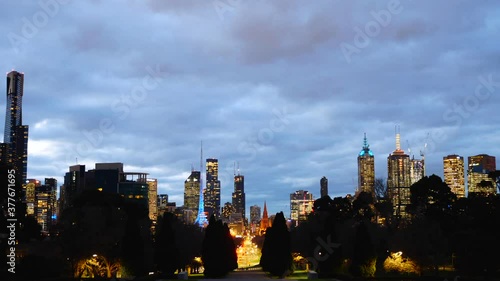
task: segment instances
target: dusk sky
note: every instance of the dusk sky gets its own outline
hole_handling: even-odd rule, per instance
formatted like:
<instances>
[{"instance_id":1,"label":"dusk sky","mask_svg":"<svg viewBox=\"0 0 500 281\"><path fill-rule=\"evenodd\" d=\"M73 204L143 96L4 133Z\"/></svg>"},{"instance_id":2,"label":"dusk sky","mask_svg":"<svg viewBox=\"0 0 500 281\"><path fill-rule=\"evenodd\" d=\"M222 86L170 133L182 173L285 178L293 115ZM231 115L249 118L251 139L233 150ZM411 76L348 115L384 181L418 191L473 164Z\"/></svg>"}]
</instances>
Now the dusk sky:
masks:
<instances>
[{"instance_id":1,"label":"dusk sky","mask_svg":"<svg viewBox=\"0 0 500 281\"><path fill-rule=\"evenodd\" d=\"M199 170L201 140L205 158L218 158L222 193L221 205L231 200L235 161L245 177L246 206L268 204L269 214L283 211L289 216L289 194L300 189L308 190L318 197L321 177L328 177L330 197L354 194L357 186L357 156L361 149L365 132L374 155L376 177L387 178L387 157L395 148L395 126L400 125L402 149L418 158L425 145L427 175L443 176L442 158L451 153L466 157L483 153L500 157L499 109L500 103L500 1L406 1L388 0L366 1L284 1L218 0L214 1L158 0L18 1L2 2L0 21L0 65L5 74L13 69L25 74L23 105L23 123L29 125L28 178L55 177L60 185L70 165L83 164L91 170L96 162L122 162L128 172L146 172L159 181L159 193L167 193L170 201L183 205L183 185L193 166ZM5 92L0 104L0 129L4 127Z\"/></svg>"}]
</instances>

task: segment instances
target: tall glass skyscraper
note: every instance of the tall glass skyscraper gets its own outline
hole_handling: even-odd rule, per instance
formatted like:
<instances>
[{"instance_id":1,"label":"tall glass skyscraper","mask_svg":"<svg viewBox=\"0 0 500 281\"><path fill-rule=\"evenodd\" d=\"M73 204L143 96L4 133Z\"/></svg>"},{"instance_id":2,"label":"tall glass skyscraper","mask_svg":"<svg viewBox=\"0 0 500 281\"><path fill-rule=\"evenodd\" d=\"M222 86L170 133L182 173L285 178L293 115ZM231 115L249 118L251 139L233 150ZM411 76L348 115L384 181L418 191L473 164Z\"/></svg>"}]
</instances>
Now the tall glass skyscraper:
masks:
<instances>
[{"instance_id":1,"label":"tall glass skyscraper","mask_svg":"<svg viewBox=\"0 0 500 281\"><path fill-rule=\"evenodd\" d=\"M244 176L239 174L234 176L234 191L232 194L232 205L235 209L235 213L241 214L241 217L244 219L246 215L245 209L246 209L245 201L244 182Z\"/></svg>"},{"instance_id":2,"label":"tall glass skyscraper","mask_svg":"<svg viewBox=\"0 0 500 281\"><path fill-rule=\"evenodd\" d=\"M206 160L206 188L204 192L204 196L205 212L209 218L214 214L219 218L221 210L220 186L220 182L218 179L218 159L210 158Z\"/></svg>"},{"instance_id":3,"label":"tall glass skyscraper","mask_svg":"<svg viewBox=\"0 0 500 281\"><path fill-rule=\"evenodd\" d=\"M24 74L16 71L12 71L7 74L6 113L4 132L4 152L6 155L5 159L7 163L13 166L18 174L22 179L22 183L26 182L27 174L27 157L28 135L28 125L23 125L22 118L22 103L24 83Z\"/></svg>"},{"instance_id":4,"label":"tall glass skyscraper","mask_svg":"<svg viewBox=\"0 0 500 281\"><path fill-rule=\"evenodd\" d=\"M200 171L195 171L193 170L190 175L185 181L184 186L184 207L186 223L190 224L194 223L197 217L200 198L199 193L200 195Z\"/></svg>"},{"instance_id":5,"label":"tall glass skyscraper","mask_svg":"<svg viewBox=\"0 0 500 281\"><path fill-rule=\"evenodd\" d=\"M468 180L468 197L472 194L479 195L492 195L496 194L496 183L493 179L489 177L489 172L492 172L496 170L496 160L494 156L490 156L486 154L479 154L481 155L472 156L468 157L468 168L467 172Z\"/></svg>"}]
</instances>

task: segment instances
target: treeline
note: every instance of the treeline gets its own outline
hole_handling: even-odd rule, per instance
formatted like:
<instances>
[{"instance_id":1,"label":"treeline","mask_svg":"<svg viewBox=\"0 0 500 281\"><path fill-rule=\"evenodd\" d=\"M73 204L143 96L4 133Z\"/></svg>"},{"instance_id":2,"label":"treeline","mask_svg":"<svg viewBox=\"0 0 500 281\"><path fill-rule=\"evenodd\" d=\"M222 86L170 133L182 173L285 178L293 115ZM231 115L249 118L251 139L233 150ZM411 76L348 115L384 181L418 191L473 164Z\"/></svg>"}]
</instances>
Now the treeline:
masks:
<instances>
[{"instance_id":1,"label":"treeline","mask_svg":"<svg viewBox=\"0 0 500 281\"><path fill-rule=\"evenodd\" d=\"M17 277L26 280L54 277L77 278L87 277L96 278L105 278L139 276L147 276L152 272L160 278L174 278L174 271L185 271L189 268L194 272L198 272L201 266L204 266L205 274L212 277L220 277L237 268L236 247L227 226L211 217L209 227L204 229L194 225L187 225L178 220L171 212L159 217L154 233L152 230L147 207L132 200L127 200L116 194L94 191L85 191L74 200L73 206L64 210L52 235L44 238L40 234L40 228L32 218L26 221L19 247L24 254L18 263ZM2 216L0 222L5 225L6 217ZM28 229L30 237L24 238Z\"/></svg>"},{"instance_id":2,"label":"treeline","mask_svg":"<svg viewBox=\"0 0 500 281\"><path fill-rule=\"evenodd\" d=\"M395 216L392 204L385 198L376 199L368 193L360 193L354 199L342 197L332 199L327 196L314 201L314 211L305 222L291 230L292 251L300 253L321 277L370 277L402 274L409 275L439 275L439 268L447 267L455 270L454 274L465 276L499 276L500 260L497 255L500 251L498 222L500 222L500 196L473 196L457 199L455 195L439 176L433 175L422 179L410 187L410 203L407 207L408 218Z\"/></svg>"}]
</instances>

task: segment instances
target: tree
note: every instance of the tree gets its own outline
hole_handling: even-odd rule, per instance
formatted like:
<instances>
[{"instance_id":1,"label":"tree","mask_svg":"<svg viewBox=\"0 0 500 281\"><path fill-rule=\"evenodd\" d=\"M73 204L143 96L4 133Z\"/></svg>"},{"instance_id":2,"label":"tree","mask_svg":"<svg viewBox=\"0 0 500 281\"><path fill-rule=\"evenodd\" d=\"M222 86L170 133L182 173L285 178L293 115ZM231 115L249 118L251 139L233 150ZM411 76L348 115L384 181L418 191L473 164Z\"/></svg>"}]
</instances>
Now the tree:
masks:
<instances>
[{"instance_id":1,"label":"tree","mask_svg":"<svg viewBox=\"0 0 500 281\"><path fill-rule=\"evenodd\" d=\"M228 272L237 268L237 260L236 251L233 239L230 235L227 225L223 224L221 220L216 220L214 215L212 215L209 220L209 224L205 231L205 237L202 246L202 260L205 268L204 275L210 278L217 278L224 277Z\"/></svg>"},{"instance_id":2,"label":"tree","mask_svg":"<svg viewBox=\"0 0 500 281\"><path fill-rule=\"evenodd\" d=\"M374 184L375 194L377 198L387 198L387 186L386 181L382 178L376 178Z\"/></svg>"},{"instance_id":3,"label":"tree","mask_svg":"<svg viewBox=\"0 0 500 281\"><path fill-rule=\"evenodd\" d=\"M354 250L352 258L352 262L350 267L350 271L354 276L363 277L374 277L376 268L376 261L377 257L375 249L365 223L361 222L357 227L355 237Z\"/></svg>"},{"instance_id":4,"label":"tree","mask_svg":"<svg viewBox=\"0 0 500 281\"><path fill-rule=\"evenodd\" d=\"M369 221L375 216L374 205L374 199L371 193L366 192L362 192L361 191L353 202L353 213L355 217L359 220L363 220L365 219Z\"/></svg>"},{"instance_id":5,"label":"tree","mask_svg":"<svg viewBox=\"0 0 500 281\"><path fill-rule=\"evenodd\" d=\"M156 242L155 249L155 260L157 267L165 276L169 278L173 278L175 270L179 267L179 250L176 245L176 237L174 229L174 225L176 224L176 217L171 213L165 213L159 220L156 232L155 241Z\"/></svg>"},{"instance_id":6,"label":"tree","mask_svg":"<svg viewBox=\"0 0 500 281\"><path fill-rule=\"evenodd\" d=\"M278 276L283 278L288 271L291 271L292 267L292 261L293 261L291 253L290 234L287 229L286 222L283 212L277 213L272 226L266 232L260 263L264 271L268 272L273 276Z\"/></svg>"}]
</instances>

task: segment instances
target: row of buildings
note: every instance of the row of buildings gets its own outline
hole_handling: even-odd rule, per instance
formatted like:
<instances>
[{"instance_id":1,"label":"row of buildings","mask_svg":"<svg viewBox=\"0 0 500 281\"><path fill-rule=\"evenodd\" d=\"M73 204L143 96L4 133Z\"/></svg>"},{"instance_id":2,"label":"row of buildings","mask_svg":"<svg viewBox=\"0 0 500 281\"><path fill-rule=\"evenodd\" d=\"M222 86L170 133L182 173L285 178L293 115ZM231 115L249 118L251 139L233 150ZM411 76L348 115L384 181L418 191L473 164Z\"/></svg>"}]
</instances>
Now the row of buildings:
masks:
<instances>
[{"instance_id":1,"label":"row of buildings","mask_svg":"<svg viewBox=\"0 0 500 281\"><path fill-rule=\"evenodd\" d=\"M467 170L465 173L465 169L464 156L454 155L443 156L444 182L449 186L451 190L459 198L469 195L478 196L485 196L492 195L497 193L496 181L490 174L496 170L496 160L494 156L483 154L468 157ZM396 134L396 149L387 157L387 196L391 201L394 207L394 215L402 218L407 217L406 207L410 202L410 186L418 181L425 176L425 152L420 152L421 159L416 159L407 154L401 148L399 131ZM356 194L363 191L375 195L375 170L374 153L370 150L365 134L363 147L358 156L358 188ZM465 175L467 175L467 188L465 184Z\"/></svg>"}]
</instances>

